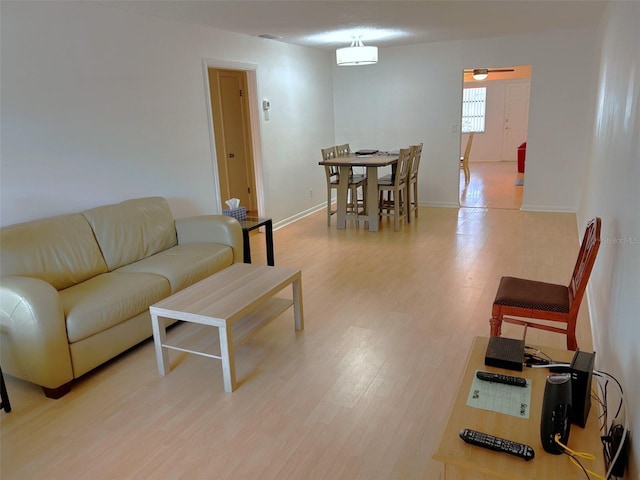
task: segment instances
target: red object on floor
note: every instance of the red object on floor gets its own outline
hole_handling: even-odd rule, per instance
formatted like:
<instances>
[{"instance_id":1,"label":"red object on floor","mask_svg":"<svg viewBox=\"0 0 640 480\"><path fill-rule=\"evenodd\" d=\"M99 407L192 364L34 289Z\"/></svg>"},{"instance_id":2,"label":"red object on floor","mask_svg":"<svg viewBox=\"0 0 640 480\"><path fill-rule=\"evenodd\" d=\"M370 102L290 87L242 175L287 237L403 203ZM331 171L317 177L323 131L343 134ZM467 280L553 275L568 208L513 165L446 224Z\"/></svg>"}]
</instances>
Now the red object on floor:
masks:
<instances>
[{"instance_id":1,"label":"red object on floor","mask_svg":"<svg viewBox=\"0 0 640 480\"><path fill-rule=\"evenodd\" d=\"M523 142L518 148L518 166L517 164L518 173L524 173L525 169L526 146L526 142Z\"/></svg>"}]
</instances>

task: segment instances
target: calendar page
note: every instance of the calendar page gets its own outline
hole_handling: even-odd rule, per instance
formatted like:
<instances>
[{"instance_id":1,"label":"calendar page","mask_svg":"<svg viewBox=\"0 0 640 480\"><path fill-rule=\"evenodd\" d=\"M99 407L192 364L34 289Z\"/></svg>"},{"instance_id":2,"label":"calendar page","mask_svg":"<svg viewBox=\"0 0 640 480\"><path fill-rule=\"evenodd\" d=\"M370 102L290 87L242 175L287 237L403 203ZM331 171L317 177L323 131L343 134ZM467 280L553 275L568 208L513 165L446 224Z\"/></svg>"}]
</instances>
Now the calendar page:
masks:
<instances>
[{"instance_id":1,"label":"calendar page","mask_svg":"<svg viewBox=\"0 0 640 480\"><path fill-rule=\"evenodd\" d=\"M467 402L468 406L514 416L529 419L531 396L531 379L526 379L527 383L526 387L522 387L491 382L480 380L474 375Z\"/></svg>"}]
</instances>

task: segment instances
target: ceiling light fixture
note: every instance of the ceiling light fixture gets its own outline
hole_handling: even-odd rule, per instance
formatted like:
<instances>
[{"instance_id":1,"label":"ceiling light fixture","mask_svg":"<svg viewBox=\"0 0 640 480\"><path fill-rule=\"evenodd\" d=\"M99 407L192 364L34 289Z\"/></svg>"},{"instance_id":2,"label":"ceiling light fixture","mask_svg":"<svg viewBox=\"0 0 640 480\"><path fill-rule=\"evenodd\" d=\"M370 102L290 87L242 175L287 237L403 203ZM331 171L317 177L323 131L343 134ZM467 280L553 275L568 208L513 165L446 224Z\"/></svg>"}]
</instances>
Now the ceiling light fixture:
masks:
<instances>
[{"instance_id":1,"label":"ceiling light fixture","mask_svg":"<svg viewBox=\"0 0 640 480\"><path fill-rule=\"evenodd\" d=\"M349 66L375 64L378 60L378 47L372 46L364 46L360 37L356 38L354 36L350 47L340 48L336 50L336 60L338 66Z\"/></svg>"},{"instance_id":2,"label":"ceiling light fixture","mask_svg":"<svg viewBox=\"0 0 640 480\"><path fill-rule=\"evenodd\" d=\"M473 72L473 78L478 81L485 80L488 76L488 69L474 69Z\"/></svg>"},{"instance_id":3,"label":"ceiling light fixture","mask_svg":"<svg viewBox=\"0 0 640 480\"><path fill-rule=\"evenodd\" d=\"M270 34L259 34L261 35L257 35L261 38L273 40L280 40L284 38L281 36Z\"/></svg>"}]
</instances>

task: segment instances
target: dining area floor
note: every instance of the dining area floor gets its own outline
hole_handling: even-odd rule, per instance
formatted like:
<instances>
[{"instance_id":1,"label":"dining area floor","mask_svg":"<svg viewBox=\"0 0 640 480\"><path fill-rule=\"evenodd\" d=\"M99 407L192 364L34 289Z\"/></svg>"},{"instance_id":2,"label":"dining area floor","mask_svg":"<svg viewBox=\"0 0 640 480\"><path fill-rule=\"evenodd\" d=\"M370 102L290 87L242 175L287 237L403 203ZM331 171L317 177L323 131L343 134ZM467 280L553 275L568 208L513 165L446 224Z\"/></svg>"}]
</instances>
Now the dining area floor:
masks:
<instances>
[{"instance_id":1,"label":"dining area floor","mask_svg":"<svg viewBox=\"0 0 640 480\"><path fill-rule=\"evenodd\" d=\"M517 162L497 161L493 162L470 162L471 175L469 184L465 185L463 170L460 171L460 193L459 198L461 207L475 207L519 210L522 204L523 192L524 174L517 171Z\"/></svg>"}]
</instances>

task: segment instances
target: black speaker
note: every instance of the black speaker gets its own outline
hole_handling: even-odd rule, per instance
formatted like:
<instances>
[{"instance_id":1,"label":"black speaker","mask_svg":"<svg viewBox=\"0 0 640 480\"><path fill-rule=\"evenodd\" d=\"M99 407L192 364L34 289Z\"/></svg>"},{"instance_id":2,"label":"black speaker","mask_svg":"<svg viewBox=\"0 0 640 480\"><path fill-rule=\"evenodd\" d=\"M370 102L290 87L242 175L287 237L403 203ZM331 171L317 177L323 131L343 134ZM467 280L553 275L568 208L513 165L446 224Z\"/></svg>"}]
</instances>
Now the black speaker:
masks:
<instances>
[{"instance_id":1,"label":"black speaker","mask_svg":"<svg viewBox=\"0 0 640 480\"><path fill-rule=\"evenodd\" d=\"M556 435L559 435L559 441L566 445L569 437L571 423L570 421L572 397L571 380L571 374L563 373L548 376L545 387L541 416L540 431L542 446L546 452L554 454L560 454L564 451L561 446L555 440Z\"/></svg>"}]
</instances>

